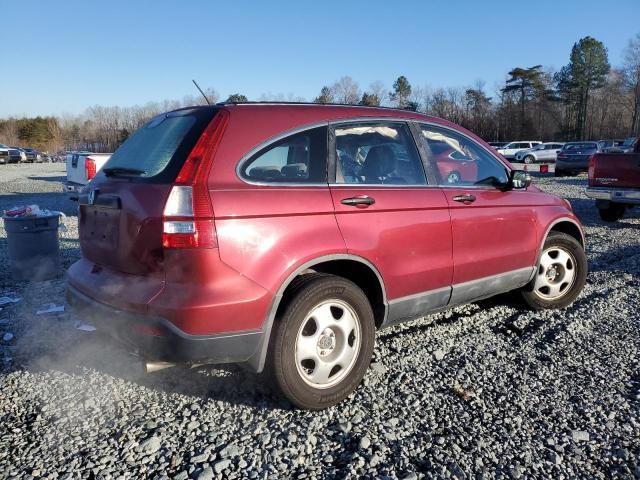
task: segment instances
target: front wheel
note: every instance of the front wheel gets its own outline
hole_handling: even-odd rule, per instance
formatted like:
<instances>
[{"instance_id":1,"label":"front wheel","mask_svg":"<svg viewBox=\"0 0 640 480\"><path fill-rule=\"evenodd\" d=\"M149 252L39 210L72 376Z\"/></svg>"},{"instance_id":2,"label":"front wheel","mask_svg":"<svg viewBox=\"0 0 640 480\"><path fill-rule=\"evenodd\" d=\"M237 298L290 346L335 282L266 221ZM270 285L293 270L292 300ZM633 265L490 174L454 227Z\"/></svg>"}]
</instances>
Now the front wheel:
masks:
<instances>
[{"instance_id":1,"label":"front wheel","mask_svg":"<svg viewBox=\"0 0 640 480\"><path fill-rule=\"evenodd\" d=\"M524 157L524 163L527 164L532 164L535 160L535 159L532 155L528 155Z\"/></svg>"},{"instance_id":2,"label":"front wheel","mask_svg":"<svg viewBox=\"0 0 640 480\"><path fill-rule=\"evenodd\" d=\"M337 276L321 274L311 274L300 277L292 287L289 301L276 327L271 350L272 366L276 381L282 392L294 405L302 409L318 410L337 404L354 391L361 381L370 363L375 341L375 326L372 308L363 291L351 281Z\"/></svg>"},{"instance_id":3,"label":"front wheel","mask_svg":"<svg viewBox=\"0 0 640 480\"><path fill-rule=\"evenodd\" d=\"M574 238L566 234L558 232L551 232L545 242L536 270L533 280L520 292L526 304L534 310L563 308L574 302L584 286L588 269L586 254L581 244Z\"/></svg>"}]
</instances>

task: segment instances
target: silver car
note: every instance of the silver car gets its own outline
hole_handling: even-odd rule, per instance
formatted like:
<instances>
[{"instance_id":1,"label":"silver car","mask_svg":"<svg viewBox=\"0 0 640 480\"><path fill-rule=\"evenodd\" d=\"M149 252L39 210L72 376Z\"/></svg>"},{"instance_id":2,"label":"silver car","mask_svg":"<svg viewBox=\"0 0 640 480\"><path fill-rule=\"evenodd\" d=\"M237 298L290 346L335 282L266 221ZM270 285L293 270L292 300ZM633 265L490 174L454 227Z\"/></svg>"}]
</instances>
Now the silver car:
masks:
<instances>
[{"instance_id":1,"label":"silver car","mask_svg":"<svg viewBox=\"0 0 640 480\"><path fill-rule=\"evenodd\" d=\"M556 142L547 142L536 146L530 149L518 151L515 155L515 161L527 163L527 164L539 162L555 162L557 158L557 154L562 148L564 144Z\"/></svg>"}]
</instances>

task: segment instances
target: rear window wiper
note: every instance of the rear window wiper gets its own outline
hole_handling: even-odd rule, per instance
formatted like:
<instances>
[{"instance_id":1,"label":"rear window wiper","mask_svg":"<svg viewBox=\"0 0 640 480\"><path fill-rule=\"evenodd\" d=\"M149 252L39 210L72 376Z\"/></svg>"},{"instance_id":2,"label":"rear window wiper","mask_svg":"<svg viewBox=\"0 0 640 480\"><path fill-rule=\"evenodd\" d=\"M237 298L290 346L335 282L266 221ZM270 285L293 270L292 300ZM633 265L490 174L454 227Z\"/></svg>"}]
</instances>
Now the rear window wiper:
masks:
<instances>
[{"instance_id":1,"label":"rear window wiper","mask_svg":"<svg viewBox=\"0 0 640 480\"><path fill-rule=\"evenodd\" d=\"M144 170L134 168L124 167L107 167L102 169L106 176L129 176L127 175L136 176L143 175L148 173Z\"/></svg>"}]
</instances>

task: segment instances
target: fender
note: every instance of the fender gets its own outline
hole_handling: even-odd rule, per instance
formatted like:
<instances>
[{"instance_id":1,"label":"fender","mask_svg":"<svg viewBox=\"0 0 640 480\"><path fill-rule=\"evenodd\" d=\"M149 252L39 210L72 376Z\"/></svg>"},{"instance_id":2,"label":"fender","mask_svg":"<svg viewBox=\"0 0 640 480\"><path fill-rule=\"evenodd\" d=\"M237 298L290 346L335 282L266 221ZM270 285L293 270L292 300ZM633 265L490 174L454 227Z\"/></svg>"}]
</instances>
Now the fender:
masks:
<instances>
[{"instance_id":1,"label":"fender","mask_svg":"<svg viewBox=\"0 0 640 480\"><path fill-rule=\"evenodd\" d=\"M541 240L534 266L535 267L539 266L538 265L543 251L544 245L550 233L554 226L560 223L568 222L573 224L577 228L580 233L581 238L581 242L584 248L586 248L586 238L583 229L579 223L574 219L570 217L559 217L549 224ZM530 281L531 281L535 275L536 270L534 267Z\"/></svg>"},{"instance_id":2,"label":"fender","mask_svg":"<svg viewBox=\"0 0 640 480\"><path fill-rule=\"evenodd\" d=\"M329 254L308 261L300 265L292 271L278 289L272 301L263 325L260 343L256 352L248 361L249 366L258 373L262 372L264 368L272 329L276 314L286 289L296 277L306 270L311 269L316 265L329 261L340 260L350 260L359 262L369 267L375 274L379 282L382 292L384 308L384 324L388 314L388 302L384 282L379 271L370 261L363 257L350 254Z\"/></svg>"}]
</instances>

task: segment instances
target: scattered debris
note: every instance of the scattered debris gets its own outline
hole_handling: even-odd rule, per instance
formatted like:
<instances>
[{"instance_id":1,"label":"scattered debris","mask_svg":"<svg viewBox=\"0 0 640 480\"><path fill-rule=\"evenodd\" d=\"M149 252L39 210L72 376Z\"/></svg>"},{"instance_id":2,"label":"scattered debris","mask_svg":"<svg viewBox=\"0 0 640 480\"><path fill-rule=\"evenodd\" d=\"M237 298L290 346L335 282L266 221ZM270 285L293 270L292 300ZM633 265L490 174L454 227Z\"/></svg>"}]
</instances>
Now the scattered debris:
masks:
<instances>
[{"instance_id":1,"label":"scattered debris","mask_svg":"<svg viewBox=\"0 0 640 480\"><path fill-rule=\"evenodd\" d=\"M59 313L64 312L65 308L64 305L57 305L54 303L47 303L49 304L43 304L40 308L40 310L35 313L39 315L53 313Z\"/></svg>"},{"instance_id":2,"label":"scattered debris","mask_svg":"<svg viewBox=\"0 0 640 480\"><path fill-rule=\"evenodd\" d=\"M465 388L458 384L454 384L452 388L453 393L465 401L469 401L475 398L476 394L474 390L469 388Z\"/></svg>"},{"instance_id":3,"label":"scattered debris","mask_svg":"<svg viewBox=\"0 0 640 480\"><path fill-rule=\"evenodd\" d=\"M96 330L96 327L92 326L92 325L80 322L76 322L75 327L78 330L88 332L92 332Z\"/></svg>"},{"instance_id":4,"label":"scattered debris","mask_svg":"<svg viewBox=\"0 0 640 480\"><path fill-rule=\"evenodd\" d=\"M17 296L17 294L13 292L7 292L1 295L0 298L0 305L6 305L15 303L20 302L21 298Z\"/></svg>"}]
</instances>

